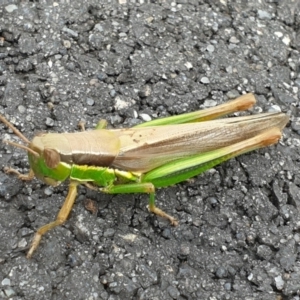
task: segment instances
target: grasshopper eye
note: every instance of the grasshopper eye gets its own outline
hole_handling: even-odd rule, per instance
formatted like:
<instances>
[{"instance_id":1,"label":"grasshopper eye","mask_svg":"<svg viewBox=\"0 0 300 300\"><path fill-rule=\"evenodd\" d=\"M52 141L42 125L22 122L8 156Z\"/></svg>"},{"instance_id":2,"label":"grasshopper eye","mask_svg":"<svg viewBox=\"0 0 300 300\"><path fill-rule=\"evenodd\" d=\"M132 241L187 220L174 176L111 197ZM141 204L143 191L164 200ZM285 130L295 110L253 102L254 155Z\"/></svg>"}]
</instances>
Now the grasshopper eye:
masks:
<instances>
[{"instance_id":1,"label":"grasshopper eye","mask_svg":"<svg viewBox=\"0 0 300 300\"><path fill-rule=\"evenodd\" d=\"M54 149L45 148L44 151L44 156L45 162L47 166L48 167L52 169L56 167L57 167L60 162L60 156L58 152Z\"/></svg>"}]
</instances>

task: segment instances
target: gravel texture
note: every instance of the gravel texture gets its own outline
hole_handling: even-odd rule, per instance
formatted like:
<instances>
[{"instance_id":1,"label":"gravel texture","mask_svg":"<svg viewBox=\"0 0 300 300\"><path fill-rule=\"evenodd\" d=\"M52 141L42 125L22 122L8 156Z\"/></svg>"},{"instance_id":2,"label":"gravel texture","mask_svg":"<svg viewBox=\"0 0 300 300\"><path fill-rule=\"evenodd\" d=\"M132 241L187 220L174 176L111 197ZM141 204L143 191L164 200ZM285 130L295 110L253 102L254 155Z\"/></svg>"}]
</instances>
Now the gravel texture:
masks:
<instances>
[{"instance_id":1,"label":"gravel texture","mask_svg":"<svg viewBox=\"0 0 300 300\"><path fill-rule=\"evenodd\" d=\"M35 230L54 219L67 193L67 183L53 189L37 180L25 183L2 171L4 166L12 166L23 172L28 171L27 157L24 151L0 143L0 299L84 299L123 299L179 300L194 299L262 299L267 300L300 299L300 200L299 149L300 119L299 106L300 84L299 66L300 34L300 1L205 1L183 0L175 2L140 3L136 1L59 1L0 1L0 111L29 139L39 132L76 132L78 121L85 120L88 128L93 128L99 119L105 118L111 128L128 127L148 120L217 105L246 92L255 92L258 102L253 112L281 110L292 116L281 141L278 145L236 158L184 183L157 191L157 205L180 220L179 226L171 227L168 222L150 214L146 207L148 199L147 195L104 195L81 187L70 218L66 223L47 234L31 260L26 260L25 255ZM0 124L1 138L17 140L10 130Z\"/></svg>"}]
</instances>

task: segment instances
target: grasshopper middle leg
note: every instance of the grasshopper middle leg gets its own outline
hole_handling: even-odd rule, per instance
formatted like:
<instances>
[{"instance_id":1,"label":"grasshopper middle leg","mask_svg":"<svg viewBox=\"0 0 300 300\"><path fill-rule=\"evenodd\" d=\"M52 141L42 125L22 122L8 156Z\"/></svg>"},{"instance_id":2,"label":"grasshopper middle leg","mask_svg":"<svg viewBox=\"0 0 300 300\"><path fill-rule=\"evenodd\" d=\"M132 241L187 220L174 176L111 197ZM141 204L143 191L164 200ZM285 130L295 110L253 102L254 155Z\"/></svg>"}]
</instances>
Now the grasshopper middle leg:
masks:
<instances>
[{"instance_id":1,"label":"grasshopper middle leg","mask_svg":"<svg viewBox=\"0 0 300 300\"><path fill-rule=\"evenodd\" d=\"M101 189L101 191L102 191L109 194L118 194L123 193L121 194L132 193L146 193L150 195L149 205L148 208L151 212L168 220L169 220L172 225L176 226L178 225L178 221L173 217L157 207L156 208L155 201L155 188L153 184L149 183L145 182L147 183L137 183L127 184L121 185L111 186Z\"/></svg>"}]
</instances>

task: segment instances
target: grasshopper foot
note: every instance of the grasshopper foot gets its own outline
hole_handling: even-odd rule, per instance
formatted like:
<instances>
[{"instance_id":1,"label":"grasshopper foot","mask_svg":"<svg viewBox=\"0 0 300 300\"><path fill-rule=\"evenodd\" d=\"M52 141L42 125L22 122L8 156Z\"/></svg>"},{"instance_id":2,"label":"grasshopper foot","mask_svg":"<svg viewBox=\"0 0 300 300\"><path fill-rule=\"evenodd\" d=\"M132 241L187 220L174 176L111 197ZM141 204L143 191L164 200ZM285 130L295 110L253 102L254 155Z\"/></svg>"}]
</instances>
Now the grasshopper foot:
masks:
<instances>
[{"instance_id":1,"label":"grasshopper foot","mask_svg":"<svg viewBox=\"0 0 300 300\"><path fill-rule=\"evenodd\" d=\"M29 260L32 256L32 255L37 248L41 240L42 236L42 235L37 232L38 233L35 233L33 240L31 244L31 246L26 256Z\"/></svg>"},{"instance_id":2,"label":"grasshopper foot","mask_svg":"<svg viewBox=\"0 0 300 300\"><path fill-rule=\"evenodd\" d=\"M78 126L77 124L78 127L81 131L85 131L85 126L86 122L84 121L79 121Z\"/></svg>"},{"instance_id":3,"label":"grasshopper foot","mask_svg":"<svg viewBox=\"0 0 300 300\"><path fill-rule=\"evenodd\" d=\"M69 191L64 203L59 212L57 217L54 221L44 225L44 226L40 227L35 234L30 248L27 254L27 258L30 258L34 252L37 248L40 242L43 235L44 235L50 230L54 228L63 224L66 220L73 206L77 193L77 188L78 182L72 181L71 180L69 187Z\"/></svg>"},{"instance_id":4,"label":"grasshopper foot","mask_svg":"<svg viewBox=\"0 0 300 300\"><path fill-rule=\"evenodd\" d=\"M33 179L34 177L34 173L31 169L28 174L23 174L18 171L15 169L9 167L5 167L4 169L5 173L10 174L12 173L18 176L18 178L24 181L29 181Z\"/></svg>"},{"instance_id":5,"label":"grasshopper foot","mask_svg":"<svg viewBox=\"0 0 300 300\"><path fill-rule=\"evenodd\" d=\"M148 208L151 212L159 216L169 220L171 224L171 225L176 226L178 225L178 223L177 219L164 212L164 211L160 209L155 206L150 206L149 204Z\"/></svg>"}]
</instances>

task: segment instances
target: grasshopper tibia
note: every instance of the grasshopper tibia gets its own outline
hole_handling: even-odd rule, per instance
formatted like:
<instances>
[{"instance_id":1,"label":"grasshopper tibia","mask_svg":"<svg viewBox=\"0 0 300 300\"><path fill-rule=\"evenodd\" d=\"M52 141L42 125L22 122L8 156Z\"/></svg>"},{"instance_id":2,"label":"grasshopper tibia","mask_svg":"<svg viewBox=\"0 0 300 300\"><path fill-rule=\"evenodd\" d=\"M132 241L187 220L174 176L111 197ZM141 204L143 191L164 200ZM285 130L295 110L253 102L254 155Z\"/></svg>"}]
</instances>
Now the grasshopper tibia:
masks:
<instances>
[{"instance_id":1,"label":"grasshopper tibia","mask_svg":"<svg viewBox=\"0 0 300 300\"><path fill-rule=\"evenodd\" d=\"M43 235L47 232L55 227L63 224L67 219L72 208L74 204L77 193L77 185L80 184L74 181L71 181L69 187L69 191L64 203L57 216L56 220L41 227L37 230L34 237L30 248L27 254L27 258L31 258L32 255L34 251L35 251L39 244Z\"/></svg>"}]
</instances>

